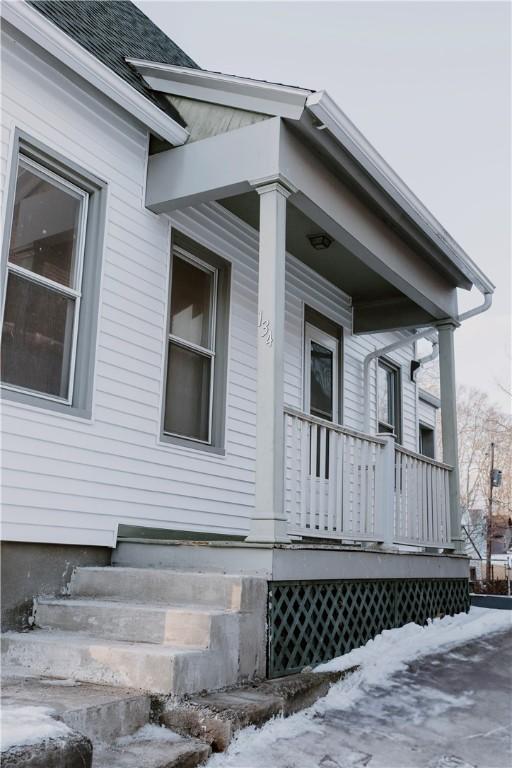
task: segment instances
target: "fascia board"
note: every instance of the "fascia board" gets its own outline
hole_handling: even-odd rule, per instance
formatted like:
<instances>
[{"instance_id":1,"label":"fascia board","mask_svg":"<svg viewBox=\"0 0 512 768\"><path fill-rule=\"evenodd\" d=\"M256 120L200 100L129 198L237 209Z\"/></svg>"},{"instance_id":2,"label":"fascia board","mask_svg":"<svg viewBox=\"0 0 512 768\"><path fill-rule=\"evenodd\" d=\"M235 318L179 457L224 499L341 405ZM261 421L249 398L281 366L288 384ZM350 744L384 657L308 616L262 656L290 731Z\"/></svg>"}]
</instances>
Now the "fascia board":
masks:
<instances>
[{"instance_id":1,"label":"fascia board","mask_svg":"<svg viewBox=\"0 0 512 768\"><path fill-rule=\"evenodd\" d=\"M435 218L372 146L326 92L316 92L307 97L306 107L314 116L354 158L376 182L399 206L462 273L483 292L492 293L495 286Z\"/></svg>"},{"instance_id":2,"label":"fascia board","mask_svg":"<svg viewBox=\"0 0 512 768\"><path fill-rule=\"evenodd\" d=\"M313 92L305 89L297 88L200 70L129 58L125 60L138 71L149 87L156 91L245 110L292 119L300 119L305 107L306 99Z\"/></svg>"},{"instance_id":3,"label":"fascia board","mask_svg":"<svg viewBox=\"0 0 512 768\"><path fill-rule=\"evenodd\" d=\"M149 159L146 189L146 207L156 213L168 213L179 208L219 199L251 190L254 183L263 182L280 178L279 159L281 120L276 117L235 130L152 155Z\"/></svg>"},{"instance_id":4,"label":"fascia board","mask_svg":"<svg viewBox=\"0 0 512 768\"><path fill-rule=\"evenodd\" d=\"M184 144L189 136L189 132L133 88L55 25L23 1L17 0L13 2L2 2L0 12L2 18L87 81L145 125L159 137L168 141L175 146Z\"/></svg>"}]
</instances>

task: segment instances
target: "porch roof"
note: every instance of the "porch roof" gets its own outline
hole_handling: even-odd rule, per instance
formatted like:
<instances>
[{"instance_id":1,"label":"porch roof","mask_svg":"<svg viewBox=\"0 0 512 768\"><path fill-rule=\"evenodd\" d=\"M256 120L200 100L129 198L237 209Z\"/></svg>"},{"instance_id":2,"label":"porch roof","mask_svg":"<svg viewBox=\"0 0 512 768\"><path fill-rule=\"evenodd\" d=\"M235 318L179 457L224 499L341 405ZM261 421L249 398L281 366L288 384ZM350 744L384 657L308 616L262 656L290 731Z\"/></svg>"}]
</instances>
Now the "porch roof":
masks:
<instances>
[{"instance_id":1,"label":"porch roof","mask_svg":"<svg viewBox=\"0 0 512 768\"><path fill-rule=\"evenodd\" d=\"M325 91L318 91L214 72L153 62L132 59L128 62L138 71L148 86L159 92L254 112L266 116L283 118L297 139L301 140L336 177L349 185L377 215L454 286L469 289L474 285L484 293L493 293L494 285L378 153ZM289 170L282 162L277 171L285 176ZM155 202L148 197L149 208ZM266 175L264 166L260 178Z\"/></svg>"}]
</instances>

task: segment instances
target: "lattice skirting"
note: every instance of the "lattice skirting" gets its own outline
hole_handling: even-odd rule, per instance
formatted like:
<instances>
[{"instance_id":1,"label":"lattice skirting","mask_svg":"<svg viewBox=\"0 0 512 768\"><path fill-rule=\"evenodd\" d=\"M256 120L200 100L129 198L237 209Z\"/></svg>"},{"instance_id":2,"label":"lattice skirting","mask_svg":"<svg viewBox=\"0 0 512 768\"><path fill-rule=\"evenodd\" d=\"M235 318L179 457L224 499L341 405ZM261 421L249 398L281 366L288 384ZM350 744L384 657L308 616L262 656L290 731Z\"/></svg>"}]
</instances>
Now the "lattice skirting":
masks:
<instances>
[{"instance_id":1,"label":"lattice skirting","mask_svg":"<svg viewBox=\"0 0 512 768\"><path fill-rule=\"evenodd\" d=\"M429 618L469 611L470 606L468 579L424 579L420 580L395 580L276 582L269 583L268 621L269 632L268 649L268 676L274 677L293 673L340 655L362 645L385 629L401 626L409 622L425 624Z\"/></svg>"}]
</instances>

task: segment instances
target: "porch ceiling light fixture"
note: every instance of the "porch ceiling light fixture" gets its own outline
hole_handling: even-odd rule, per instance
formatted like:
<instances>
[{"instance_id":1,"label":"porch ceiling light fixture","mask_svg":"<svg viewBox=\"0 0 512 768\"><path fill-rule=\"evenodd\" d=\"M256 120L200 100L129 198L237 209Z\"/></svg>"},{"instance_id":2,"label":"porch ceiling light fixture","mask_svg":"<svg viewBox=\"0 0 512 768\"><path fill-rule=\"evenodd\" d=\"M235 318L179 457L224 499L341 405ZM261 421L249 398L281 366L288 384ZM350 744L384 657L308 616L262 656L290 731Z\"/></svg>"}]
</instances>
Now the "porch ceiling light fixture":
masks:
<instances>
[{"instance_id":1,"label":"porch ceiling light fixture","mask_svg":"<svg viewBox=\"0 0 512 768\"><path fill-rule=\"evenodd\" d=\"M328 234L324 233L319 233L317 234L308 235L308 239L313 247L317 250L324 250L329 248L333 241L333 240Z\"/></svg>"}]
</instances>

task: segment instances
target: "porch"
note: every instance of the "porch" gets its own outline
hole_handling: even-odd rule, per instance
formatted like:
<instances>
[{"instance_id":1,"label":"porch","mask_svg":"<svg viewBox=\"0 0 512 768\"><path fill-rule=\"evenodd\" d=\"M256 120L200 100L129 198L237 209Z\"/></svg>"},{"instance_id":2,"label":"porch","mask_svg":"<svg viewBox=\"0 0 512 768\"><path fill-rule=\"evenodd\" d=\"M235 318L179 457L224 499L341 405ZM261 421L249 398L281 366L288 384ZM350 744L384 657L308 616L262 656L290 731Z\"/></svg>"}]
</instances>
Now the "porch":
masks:
<instances>
[{"instance_id":1,"label":"porch","mask_svg":"<svg viewBox=\"0 0 512 768\"><path fill-rule=\"evenodd\" d=\"M255 498L247 542L275 544L314 539L386 548L409 547L447 552L460 550L455 392L454 332L458 324L457 288L470 288L471 280L455 244L439 234L436 223L348 122L337 113L327 114L328 99L321 96L323 122L313 108L306 108L297 119L284 116L265 117L236 130L207 135L184 146L159 152L149 157L145 207L156 213L167 213L177 230L192 210L206 226L205 211L211 206L237 217L227 225L244 247L248 239L257 236L256 406ZM343 412L343 381L333 382L340 392L340 405L337 410L334 393L331 412L325 422L309 407L304 360L295 365L296 391L290 396L286 370L290 327L287 297L298 278L290 269L292 260L302 265L305 285L310 280L311 303L302 297L304 323L306 303L321 314L325 304L314 278L320 278L330 302L329 319L333 320L333 302L343 303L347 321L342 330L360 350L352 372L352 409L358 416L347 421ZM442 422L443 464L416 454L416 440L402 441L393 425L381 436L376 411L376 372L380 353L416 342L427 335L434 336L439 349ZM159 69L158 89L172 94L173 74ZM295 316L295 353L305 342ZM377 334L392 334L393 344L384 345ZM214 230L210 242L218 244L221 234ZM320 236L325 246L316 247L314 237ZM407 386L415 386L411 375Z\"/></svg>"}]
</instances>

